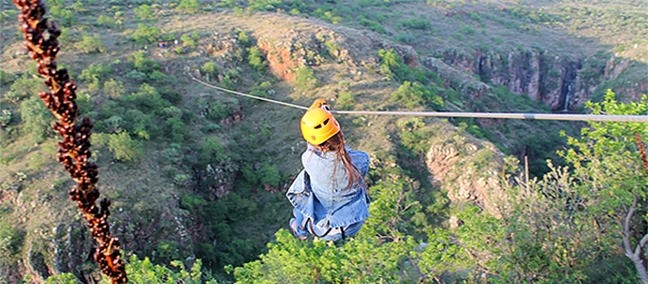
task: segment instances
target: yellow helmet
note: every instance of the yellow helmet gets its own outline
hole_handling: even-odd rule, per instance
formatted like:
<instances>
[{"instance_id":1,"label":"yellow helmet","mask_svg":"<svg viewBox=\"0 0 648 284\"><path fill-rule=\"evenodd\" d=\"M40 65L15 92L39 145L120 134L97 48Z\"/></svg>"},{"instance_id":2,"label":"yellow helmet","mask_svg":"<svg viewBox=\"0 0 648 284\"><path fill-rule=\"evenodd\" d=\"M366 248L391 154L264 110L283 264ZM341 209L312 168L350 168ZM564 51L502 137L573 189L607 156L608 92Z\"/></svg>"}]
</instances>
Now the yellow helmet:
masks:
<instances>
[{"instance_id":1,"label":"yellow helmet","mask_svg":"<svg viewBox=\"0 0 648 284\"><path fill-rule=\"evenodd\" d=\"M306 112L302 118L300 126L302 134L305 140L311 144L316 145L320 145L336 134L340 131L340 126L331 113L321 108L314 108L306 111Z\"/></svg>"}]
</instances>

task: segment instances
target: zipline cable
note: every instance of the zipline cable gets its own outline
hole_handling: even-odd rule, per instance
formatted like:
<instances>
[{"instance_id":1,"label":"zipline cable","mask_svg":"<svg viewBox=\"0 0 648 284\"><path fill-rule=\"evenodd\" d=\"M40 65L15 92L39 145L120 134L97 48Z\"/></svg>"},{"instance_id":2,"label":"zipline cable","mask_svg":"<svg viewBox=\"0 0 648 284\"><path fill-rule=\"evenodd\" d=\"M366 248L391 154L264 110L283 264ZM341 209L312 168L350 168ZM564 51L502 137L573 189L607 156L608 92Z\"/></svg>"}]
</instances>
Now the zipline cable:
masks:
<instances>
[{"instance_id":1,"label":"zipline cable","mask_svg":"<svg viewBox=\"0 0 648 284\"><path fill-rule=\"evenodd\" d=\"M399 111L335 111L330 111L336 114L359 115L379 115L402 116L449 117L480 118L503 119L541 120L583 121L614 122L648 122L648 115L603 115L581 114L558 114L536 113L494 113L472 112L421 112ZM268 102L304 110L308 110L308 107L298 105L265 98L231 90L213 85L200 80L190 75L191 79L205 86L229 93L245 97Z\"/></svg>"}]
</instances>

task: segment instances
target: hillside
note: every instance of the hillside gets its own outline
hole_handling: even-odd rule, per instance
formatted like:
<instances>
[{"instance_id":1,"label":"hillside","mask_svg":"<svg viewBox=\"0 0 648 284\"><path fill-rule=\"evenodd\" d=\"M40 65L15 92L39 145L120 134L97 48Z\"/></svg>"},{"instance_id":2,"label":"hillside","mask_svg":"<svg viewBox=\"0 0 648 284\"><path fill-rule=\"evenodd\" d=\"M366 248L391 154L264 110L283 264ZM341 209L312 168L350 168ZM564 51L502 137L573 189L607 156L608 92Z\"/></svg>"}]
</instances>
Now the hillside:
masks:
<instances>
[{"instance_id":1,"label":"hillside","mask_svg":"<svg viewBox=\"0 0 648 284\"><path fill-rule=\"evenodd\" d=\"M302 111L225 94L195 83L191 76L222 87L302 105L323 97L340 110L411 110L521 112L585 112L586 100L602 101L606 88L614 88L622 102L638 101L648 89L648 28L645 1L490 1L187 1L142 0L133 2L56 0L46 2L50 12L63 28L59 65L67 68L79 86L78 101L82 113L94 119L93 156L99 166L100 192L113 201L111 220L113 233L119 237L127 254L150 258L156 264L202 259L206 274L221 281L255 282L256 268L274 270L263 265L299 264L275 255L277 247L304 249L306 255L327 252L343 259L364 259L376 282L452 282L483 277L508 279L506 274L487 271L498 254L478 247L489 241L471 235L472 226L499 234L495 220L511 217L504 208L511 199L507 181L520 173L518 161L529 155L531 175L539 177L552 170L544 161L551 158L557 166L567 163L554 150L567 147L560 130L574 137L584 124L574 123L457 119L392 118L373 116L343 116L339 118L351 147L371 153L370 192L374 201L371 218L359 239L326 251L321 243L294 244L285 231L291 208L283 194L301 168L299 156L305 147L297 126ZM57 136L48 128L52 118L35 95L44 88L21 44L14 7L3 1L0 22L0 282L42 283L48 277L68 272L86 283L99 275L88 257L92 246L84 223L65 193L73 184L55 161ZM573 281L605 282L631 278L630 262L611 248L583 264L574 262ZM341 274L321 275L324 283L355 279L331 266ZM536 268L527 268L514 279L525 279ZM446 266L425 263L435 258ZM425 249L429 244L441 247L436 251ZM460 253L462 247L473 249L467 255ZM451 257L438 253L456 251Z\"/></svg>"}]
</instances>

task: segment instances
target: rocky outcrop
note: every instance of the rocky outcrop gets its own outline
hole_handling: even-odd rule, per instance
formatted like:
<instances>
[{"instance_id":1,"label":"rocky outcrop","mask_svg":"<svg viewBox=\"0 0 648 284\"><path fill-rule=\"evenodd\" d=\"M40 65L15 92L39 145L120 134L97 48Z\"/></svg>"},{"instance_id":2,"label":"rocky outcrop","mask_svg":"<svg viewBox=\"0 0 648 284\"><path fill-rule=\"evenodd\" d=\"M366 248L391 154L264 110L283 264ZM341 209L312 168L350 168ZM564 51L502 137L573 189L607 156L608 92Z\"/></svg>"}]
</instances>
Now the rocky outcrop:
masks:
<instances>
[{"instance_id":1,"label":"rocky outcrop","mask_svg":"<svg viewBox=\"0 0 648 284\"><path fill-rule=\"evenodd\" d=\"M581 106L591 98L592 94L597 87L606 80L613 80L628 68L629 61L610 57L604 68L585 68L583 62L587 60L602 60L598 58L573 57L549 53L543 50L518 48L511 50L477 50L472 53L457 49L451 49L441 52L440 60L458 70L476 74L481 82L505 86L514 93L527 96L535 101L539 101L557 111L567 111L577 106Z\"/></svg>"},{"instance_id":2,"label":"rocky outcrop","mask_svg":"<svg viewBox=\"0 0 648 284\"><path fill-rule=\"evenodd\" d=\"M427 153L425 162L431 174L431 178L435 184L447 192L450 200L454 203L471 203L478 206L493 216L500 216L501 209L505 194L500 184L503 155L495 146L487 142L475 139L450 125L443 125L440 132L448 134L432 138L431 146Z\"/></svg>"}]
</instances>

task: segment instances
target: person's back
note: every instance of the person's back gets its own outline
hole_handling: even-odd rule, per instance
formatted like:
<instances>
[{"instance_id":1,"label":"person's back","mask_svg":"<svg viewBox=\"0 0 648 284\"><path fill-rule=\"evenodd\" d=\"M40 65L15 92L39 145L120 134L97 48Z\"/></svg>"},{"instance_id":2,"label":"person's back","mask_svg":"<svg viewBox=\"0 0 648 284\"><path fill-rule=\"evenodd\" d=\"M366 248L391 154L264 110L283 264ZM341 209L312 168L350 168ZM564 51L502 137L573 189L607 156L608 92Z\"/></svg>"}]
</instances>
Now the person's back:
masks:
<instances>
[{"instance_id":1,"label":"person's back","mask_svg":"<svg viewBox=\"0 0 648 284\"><path fill-rule=\"evenodd\" d=\"M369 214L368 211L369 201L363 176L367 173L369 165L369 157L366 153L351 149L345 145L344 137L336 120L328 111L317 108L308 110L302 119L301 127L303 136L309 144L302 156L302 162L304 169L296 179L287 193L288 198L295 208L293 212L295 218L291 219L290 226L296 236L304 240L308 232L326 240L335 240L356 234Z\"/></svg>"}]
</instances>

